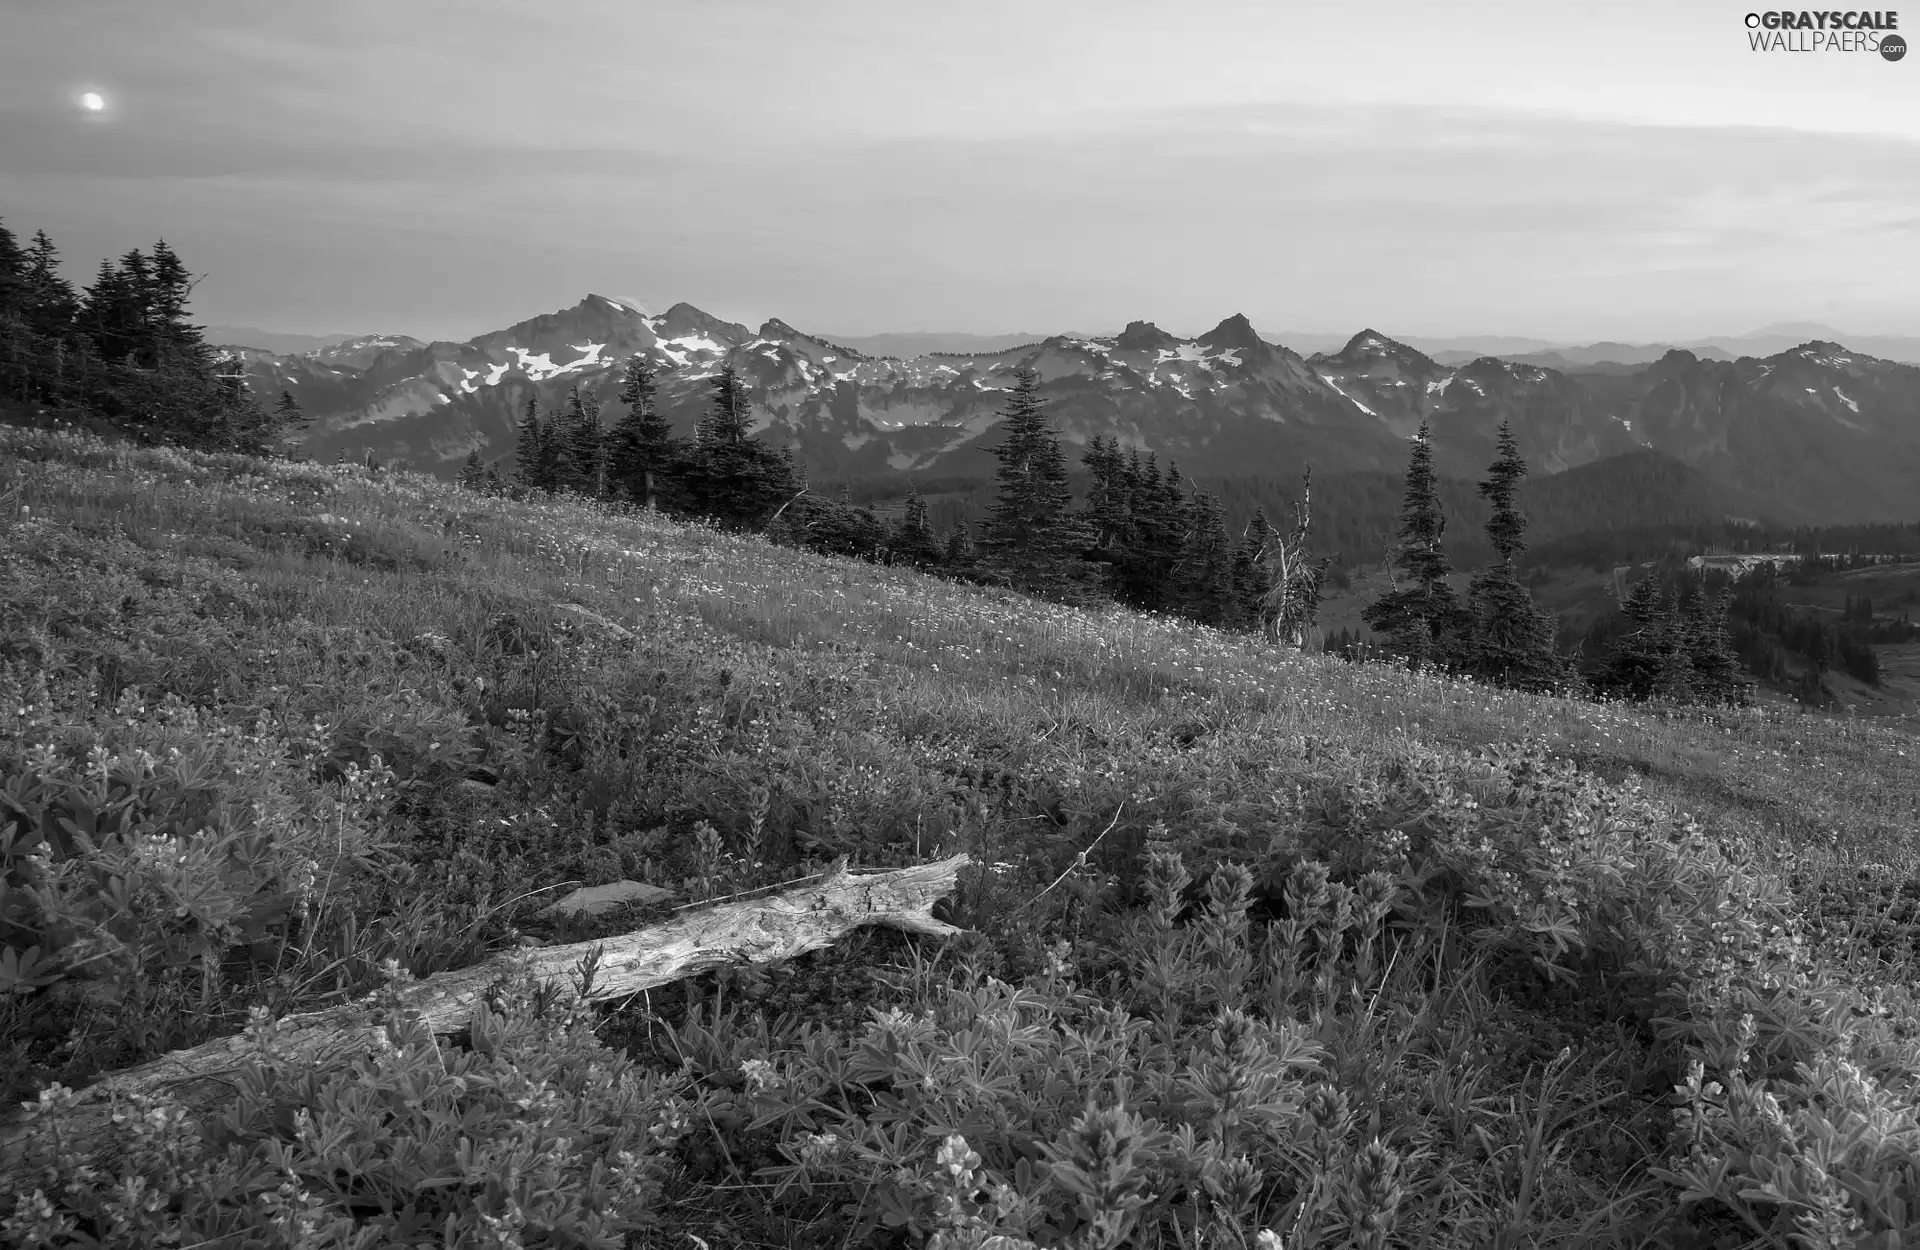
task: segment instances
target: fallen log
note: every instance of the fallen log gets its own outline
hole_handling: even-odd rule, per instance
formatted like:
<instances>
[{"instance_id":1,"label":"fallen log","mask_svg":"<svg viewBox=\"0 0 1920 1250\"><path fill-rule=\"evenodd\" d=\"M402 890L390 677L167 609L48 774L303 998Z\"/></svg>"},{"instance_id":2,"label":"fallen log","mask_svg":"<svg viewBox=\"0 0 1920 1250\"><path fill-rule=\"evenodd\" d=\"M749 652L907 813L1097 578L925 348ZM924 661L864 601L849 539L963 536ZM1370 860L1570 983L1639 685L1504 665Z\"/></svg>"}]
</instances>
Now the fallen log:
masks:
<instances>
[{"instance_id":1,"label":"fallen log","mask_svg":"<svg viewBox=\"0 0 1920 1250\"><path fill-rule=\"evenodd\" d=\"M822 949L858 926L877 925L935 937L963 932L931 916L932 903L951 891L970 857L962 853L943 861L879 873L852 875L842 861L816 882L766 898L722 904L619 936L562 946L505 952L473 967L447 972L399 987L401 1008L425 1021L437 1035L453 1035L468 1026L475 1005L498 980L526 969L539 979L551 979L566 998L578 997L578 966L597 947L599 960L586 996L587 1001L617 999L722 966L773 962ZM113 1103L137 1095L165 1098L199 1117L219 1107L232 1091L230 1078L250 1057L249 1041L242 1035L219 1038L104 1077L79 1091L77 1103L59 1117L59 1136L68 1148L92 1157L111 1143ZM377 1044L384 1025L374 1017L371 995L357 1002L284 1017L275 1042L275 1055L324 1066L343 1062ZM16 1106L0 1116L0 1178L18 1168L33 1140L50 1126Z\"/></svg>"}]
</instances>

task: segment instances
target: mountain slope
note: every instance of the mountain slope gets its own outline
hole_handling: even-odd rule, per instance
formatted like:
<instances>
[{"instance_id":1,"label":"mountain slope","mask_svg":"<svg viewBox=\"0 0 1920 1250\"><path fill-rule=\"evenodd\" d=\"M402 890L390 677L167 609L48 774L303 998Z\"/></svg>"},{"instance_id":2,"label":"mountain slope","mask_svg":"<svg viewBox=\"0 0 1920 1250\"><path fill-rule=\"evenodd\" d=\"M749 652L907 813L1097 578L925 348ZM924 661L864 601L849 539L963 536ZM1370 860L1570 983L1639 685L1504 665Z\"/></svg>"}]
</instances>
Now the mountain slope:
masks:
<instances>
[{"instance_id":1,"label":"mountain slope","mask_svg":"<svg viewBox=\"0 0 1920 1250\"><path fill-rule=\"evenodd\" d=\"M654 315L628 301L592 294L579 303L458 344L373 336L293 356L247 352L247 368L264 394L290 390L317 422L306 443L319 459L362 452L448 476L471 450L490 461L509 456L528 399L552 409L574 385L610 403L626 359L640 352L659 367L662 409L684 431L705 407L712 376L730 360L755 398L758 433L793 448L812 475L842 479L906 473L987 476L993 429L1016 367L1040 372L1055 426L1071 445L1102 435L1176 461L1191 475L1289 471L1308 462L1320 473L1403 470L1408 435L1430 422L1442 473L1476 478L1492 456L1495 429L1509 420L1536 474L1552 474L1647 447L1667 453L1729 490L1774 500L1778 514L1832 521L1902 518L1914 510L1912 484L1920 479L1920 371L1818 342L1762 360L1715 361L1677 350L1639 372L1568 372L1486 356L1450 365L1369 329L1334 352L1305 357L1264 340L1240 314L1189 340L1136 320L1112 337L1054 336L1034 344L906 357L870 355L771 319L754 330L682 303Z\"/></svg>"}]
</instances>

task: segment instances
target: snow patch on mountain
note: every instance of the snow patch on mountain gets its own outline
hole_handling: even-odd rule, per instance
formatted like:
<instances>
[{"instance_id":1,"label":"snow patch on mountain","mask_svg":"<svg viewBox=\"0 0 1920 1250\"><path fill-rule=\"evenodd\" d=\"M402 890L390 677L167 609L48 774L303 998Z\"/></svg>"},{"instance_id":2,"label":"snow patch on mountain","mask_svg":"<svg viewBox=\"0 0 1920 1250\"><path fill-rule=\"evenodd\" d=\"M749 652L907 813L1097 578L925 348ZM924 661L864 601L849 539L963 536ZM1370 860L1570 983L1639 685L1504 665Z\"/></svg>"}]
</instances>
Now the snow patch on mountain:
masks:
<instances>
[{"instance_id":1,"label":"snow patch on mountain","mask_svg":"<svg viewBox=\"0 0 1920 1250\"><path fill-rule=\"evenodd\" d=\"M538 381L558 371L558 367L551 360L550 353L543 352L536 355L516 345L507 349L518 357L519 370L532 380Z\"/></svg>"},{"instance_id":2,"label":"snow patch on mountain","mask_svg":"<svg viewBox=\"0 0 1920 1250\"><path fill-rule=\"evenodd\" d=\"M673 349L680 352L699 351L714 353L721 353L725 350L720 344L709 337L697 334L690 334L671 339L661 340L661 346L673 345Z\"/></svg>"},{"instance_id":3,"label":"snow patch on mountain","mask_svg":"<svg viewBox=\"0 0 1920 1250\"><path fill-rule=\"evenodd\" d=\"M1838 386L1833 387L1836 396L1841 402L1845 404L1855 413L1859 413L1859 407L1857 403L1842 392Z\"/></svg>"},{"instance_id":4,"label":"snow patch on mountain","mask_svg":"<svg viewBox=\"0 0 1920 1250\"><path fill-rule=\"evenodd\" d=\"M1353 404L1368 416L1378 417L1376 413L1366 405L1345 392L1331 377L1321 374L1321 378L1336 392Z\"/></svg>"}]
</instances>

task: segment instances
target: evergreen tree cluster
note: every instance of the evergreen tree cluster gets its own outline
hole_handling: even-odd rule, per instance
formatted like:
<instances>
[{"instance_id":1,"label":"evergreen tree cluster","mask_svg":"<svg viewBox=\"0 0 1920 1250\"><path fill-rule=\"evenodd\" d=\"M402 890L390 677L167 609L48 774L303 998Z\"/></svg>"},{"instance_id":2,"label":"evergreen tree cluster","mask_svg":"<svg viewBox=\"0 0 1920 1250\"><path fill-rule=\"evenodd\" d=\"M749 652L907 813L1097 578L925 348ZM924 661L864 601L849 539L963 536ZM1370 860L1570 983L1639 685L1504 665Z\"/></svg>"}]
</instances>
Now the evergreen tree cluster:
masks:
<instances>
[{"instance_id":1,"label":"evergreen tree cluster","mask_svg":"<svg viewBox=\"0 0 1920 1250\"><path fill-rule=\"evenodd\" d=\"M543 411L537 395L529 395L517 432L510 488L525 493L570 494L703 518L733 529L759 528L803 486L789 450L775 447L752 435L751 401L734 365L729 361L713 379L710 411L702 417L691 440L678 437L659 411L656 370L645 356L636 354L628 363L617 399L628 411L610 427L596 398L575 385L556 411ZM471 453L461 475L461 483L480 489L502 489L497 471L483 464L477 452Z\"/></svg>"},{"instance_id":2,"label":"evergreen tree cluster","mask_svg":"<svg viewBox=\"0 0 1920 1250\"><path fill-rule=\"evenodd\" d=\"M0 400L97 419L147 438L207 449L264 453L274 450L283 435L303 424L297 405L285 392L271 411L252 396L240 361L218 354L187 319L194 279L182 260L164 241L102 262L91 284L78 289L62 274L59 250L43 230L26 246L0 221Z\"/></svg>"},{"instance_id":3,"label":"evergreen tree cluster","mask_svg":"<svg viewBox=\"0 0 1920 1250\"><path fill-rule=\"evenodd\" d=\"M1557 620L1536 606L1514 563L1525 548L1526 520L1518 506L1519 486L1527 471L1509 425L1503 422L1497 438L1497 456L1477 491L1491 510L1484 529L1492 558L1472 576L1464 602L1451 584L1452 566L1442 543L1446 522L1433 466L1430 428L1424 421L1412 443L1390 590L1363 609L1362 620L1384 639L1383 649L1416 669L1430 667L1502 687L1540 692L1566 692L1577 685L1571 662L1557 650ZM1342 654L1354 654L1358 643L1342 639Z\"/></svg>"},{"instance_id":4,"label":"evergreen tree cluster","mask_svg":"<svg viewBox=\"0 0 1920 1250\"><path fill-rule=\"evenodd\" d=\"M1881 684L1881 662L1875 647L1920 641L1920 629L1906 608L1894 613L1895 604L1876 604L1870 596L1843 595L1844 605L1836 615L1799 611L1784 601L1781 585L1805 581L1806 569L1794 569L1786 576L1765 565L1739 579L1731 598L1734 643L1748 672L1776 684L1790 686L1806 677L1795 674L1798 666L1820 678L1837 670L1871 686ZM1828 565L1837 572L1859 564Z\"/></svg>"},{"instance_id":5,"label":"evergreen tree cluster","mask_svg":"<svg viewBox=\"0 0 1920 1250\"><path fill-rule=\"evenodd\" d=\"M1091 478L1080 520L1092 539L1087 557L1107 570L1106 583L1115 600L1133 609L1183 616L1226 631L1260 628L1272 578L1261 557L1275 536L1264 514L1258 512L1237 538L1231 532L1219 496L1188 483L1173 462L1162 472L1155 455L1130 448L1123 454L1117 440L1096 437L1089 442L1081 459Z\"/></svg>"},{"instance_id":6,"label":"evergreen tree cluster","mask_svg":"<svg viewBox=\"0 0 1920 1250\"><path fill-rule=\"evenodd\" d=\"M1366 640L1343 633L1327 649L1351 659L1373 658L1384 652L1416 668L1430 667L1496 686L1538 692L1573 693L1585 684L1606 697L1720 705L1745 704L1750 690L1730 622L1730 598L1724 588L1712 593L1697 577L1677 586L1656 578L1646 579L1624 600L1617 616L1598 623L1588 638L1605 646L1604 660L1583 675L1559 648L1560 622L1536 605L1517 570L1516 558L1526 550L1526 519L1517 504L1526 469L1509 423L1498 430L1496 457L1477 490L1489 509L1484 531L1493 558L1472 574L1463 602L1450 581L1453 571L1442 542L1446 522L1434 474L1428 426L1424 422L1411 449L1390 590L1363 609L1362 618L1380 640Z\"/></svg>"},{"instance_id":7,"label":"evergreen tree cluster","mask_svg":"<svg viewBox=\"0 0 1920 1250\"><path fill-rule=\"evenodd\" d=\"M1619 631L1593 684L1600 693L1628 700L1739 706L1749 702L1751 683L1745 676L1729 625L1730 596L1724 588L1711 590L1703 579L1686 576L1677 586L1658 576L1642 579L1621 603L1620 615L1626 627Z\"/></svg>"}]
</instances>

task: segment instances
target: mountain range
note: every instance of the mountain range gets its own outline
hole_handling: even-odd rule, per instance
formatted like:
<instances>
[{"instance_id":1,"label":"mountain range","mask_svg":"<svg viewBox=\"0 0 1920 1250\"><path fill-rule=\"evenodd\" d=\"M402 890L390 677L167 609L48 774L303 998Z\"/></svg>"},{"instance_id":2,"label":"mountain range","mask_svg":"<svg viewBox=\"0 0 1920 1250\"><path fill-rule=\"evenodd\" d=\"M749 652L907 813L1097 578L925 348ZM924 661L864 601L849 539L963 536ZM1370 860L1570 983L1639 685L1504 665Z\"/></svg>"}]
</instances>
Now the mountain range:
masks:
<instances>
[{"instance_id":1,"label":"mountain range","mask_svg":"<svg viewBox=\"0 0 1920 1250\"><path fill-rule=\"evenodd\" d=\"M810 475L830 480L916 476L988 478L993 430L1015 367L1039 370L1055 427L1071 445L1105 434L1177 462L1189 476L1290 475L1307 462L1319 473L1404 470L1408 435L1430 420L1440 472L1467 479L1484 472L1499 422L1511 420L1523 455L1543 475L1649 449L1696 469L1745 511L1796 524L1911 519L1920 512L1920 369L1814 338L1768 355L1721 359L1674 347L1646 365L1604 369L1559 368L1490 355L1447 361L1369 329L1308 357L1266 340L1239 314L1190 339L1137 320L1114 336L1057 335L1017 346L990 341L967 350L884 355L802 332L775 318L752 330L682 302L657 315L628 300L593 294L576 304L461 343L369 335L290 354L250 347L241 353L258 392L289 391L314 420L306 448L319 459L363 453L449 477L472 450L510 470L516 425L530 396L551 409L576 385L621 415L613 399L626 358L643 352L659 366L662 409L684 431L707 403L711 376L730 359L752 391L761 435L793 447Z\"/></svg>"}]
</instances>

